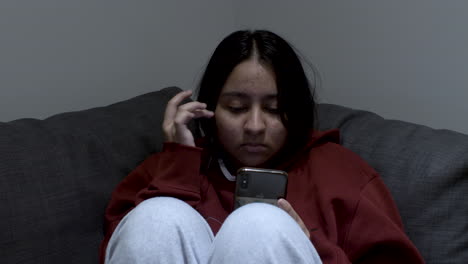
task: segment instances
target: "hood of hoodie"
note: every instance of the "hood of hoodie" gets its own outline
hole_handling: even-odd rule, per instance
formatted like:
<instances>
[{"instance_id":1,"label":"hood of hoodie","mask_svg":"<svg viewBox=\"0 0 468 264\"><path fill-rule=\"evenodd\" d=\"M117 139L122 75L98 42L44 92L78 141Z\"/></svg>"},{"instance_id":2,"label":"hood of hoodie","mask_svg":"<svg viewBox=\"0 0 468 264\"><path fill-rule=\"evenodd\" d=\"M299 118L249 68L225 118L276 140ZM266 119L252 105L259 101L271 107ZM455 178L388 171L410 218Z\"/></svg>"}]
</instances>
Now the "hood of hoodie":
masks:
<instances>
[{"instance_id":1,"label":"hood of hoodie","mask_svg":"<svg viewBox=\"0 0 468 264\"><path fill-rule=\"evenodd\" d=\"M287 170L290 168L298 161L302 158L305 158L311 150L313 148L321 145L327 143L333 143L340 144L340 133L338 129L332 129L334 130L321 131L315 130L310 133L306 144L292 155L289 157L281 157L282 162L277 167L277 169L283 170Z\"/></svg>"}]
</instances>

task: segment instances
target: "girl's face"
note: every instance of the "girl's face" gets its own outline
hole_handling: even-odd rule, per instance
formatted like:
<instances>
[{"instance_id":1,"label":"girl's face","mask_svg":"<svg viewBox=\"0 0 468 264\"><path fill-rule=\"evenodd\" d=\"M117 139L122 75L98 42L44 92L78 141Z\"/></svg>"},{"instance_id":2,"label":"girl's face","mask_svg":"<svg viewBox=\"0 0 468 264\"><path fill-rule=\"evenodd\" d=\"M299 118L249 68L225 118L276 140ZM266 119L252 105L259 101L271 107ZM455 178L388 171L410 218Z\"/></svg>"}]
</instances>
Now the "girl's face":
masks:
<instances>
[{"instance_id":1,"label":"girl's face","mask_svg":"<svg viewBox=\"0 0 468 264\"><path fill-rule=\"evenodd\" d=\"M278 113L277 94L277 89L275 77L272 71L262 65L254 59L250 59L237 65L229 76L221 91L214 114L217 130L217 134L219 142L232 159L237 166L245 166L258 167L263 165L282 149L286 142L287 132Z\"/></svg>"}]
</instances>

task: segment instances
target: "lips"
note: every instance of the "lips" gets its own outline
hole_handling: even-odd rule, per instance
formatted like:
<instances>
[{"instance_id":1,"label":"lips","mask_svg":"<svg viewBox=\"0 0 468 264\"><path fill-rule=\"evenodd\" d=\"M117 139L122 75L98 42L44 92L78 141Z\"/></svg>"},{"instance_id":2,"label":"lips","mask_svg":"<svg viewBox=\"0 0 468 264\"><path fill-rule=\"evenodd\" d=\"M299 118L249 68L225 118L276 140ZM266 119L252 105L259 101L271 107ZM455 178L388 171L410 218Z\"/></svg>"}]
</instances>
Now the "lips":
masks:
<instances>
[{"instance_id":1,"label":"lips","mask_svg":"<svg viewBox=\"0 0 468 264\"><path fill-rule=\"evenodd\" d=\"M263 144L251 143L245 143L247 144L242 144L241 147L244 150L250 153L262 153L266 151L267 151L267 146Z\"/></svg>"}]
</instances>

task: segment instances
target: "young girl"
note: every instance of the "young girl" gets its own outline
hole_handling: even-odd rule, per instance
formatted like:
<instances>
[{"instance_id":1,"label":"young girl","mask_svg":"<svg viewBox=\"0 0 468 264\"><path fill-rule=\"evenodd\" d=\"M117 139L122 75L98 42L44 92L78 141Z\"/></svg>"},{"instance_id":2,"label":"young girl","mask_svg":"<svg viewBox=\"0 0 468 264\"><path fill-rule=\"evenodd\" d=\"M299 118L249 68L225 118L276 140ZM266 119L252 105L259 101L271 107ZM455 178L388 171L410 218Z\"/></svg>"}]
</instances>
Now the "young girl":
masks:
<instances>
[{"instance_id":1,"label":"young girl","mask_svg":"<svg viewBox=\"0 0 468 264\"><path fill-rule=\"evenodd\" d=\"M162 152L152 155L121 182L114 192L105 214L105 238L101 246L101 262L110 263L423 263L421 256L404 232L398 211L387 189L378 174L355 154L339 145L339 132L335 130L322 132L314 130L314 117L315 105L310 86L299 59L289 44L274 33L266 31L237 31L225 38L216 49L210 60L199 86L197 101L181 104L191 96L191 91L184 91L173 97L167 105L163 125L166 140ZM260 203L247 204L234 211L235 171L244 166L285 170L289 174L286 198L278 200L277 206ZM204 137L196 139L186 125L197 118Z\"/></svg>"}]
</instances>

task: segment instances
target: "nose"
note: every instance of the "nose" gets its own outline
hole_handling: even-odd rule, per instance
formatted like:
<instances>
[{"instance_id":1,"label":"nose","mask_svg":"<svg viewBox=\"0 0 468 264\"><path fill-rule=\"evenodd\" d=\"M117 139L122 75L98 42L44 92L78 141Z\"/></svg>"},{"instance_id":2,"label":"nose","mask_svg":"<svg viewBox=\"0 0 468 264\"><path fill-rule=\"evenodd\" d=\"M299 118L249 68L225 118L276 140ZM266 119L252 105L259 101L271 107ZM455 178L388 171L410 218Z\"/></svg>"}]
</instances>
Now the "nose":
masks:
<instances>
[{"instance_id":1,"label":"nose","mask_svg":"<svg viewBox=\"0 0 468 264\"><path fill-rule=\"evenodd\" d=\"M259 108L252 108L248 113L246 117L245 126L244 124L245 131L246 133L254 135L260 134L264 132L266 127L266 122L264 114Z\"/></svg>"}]
</instances>

